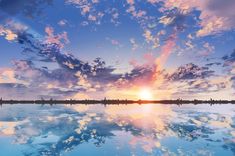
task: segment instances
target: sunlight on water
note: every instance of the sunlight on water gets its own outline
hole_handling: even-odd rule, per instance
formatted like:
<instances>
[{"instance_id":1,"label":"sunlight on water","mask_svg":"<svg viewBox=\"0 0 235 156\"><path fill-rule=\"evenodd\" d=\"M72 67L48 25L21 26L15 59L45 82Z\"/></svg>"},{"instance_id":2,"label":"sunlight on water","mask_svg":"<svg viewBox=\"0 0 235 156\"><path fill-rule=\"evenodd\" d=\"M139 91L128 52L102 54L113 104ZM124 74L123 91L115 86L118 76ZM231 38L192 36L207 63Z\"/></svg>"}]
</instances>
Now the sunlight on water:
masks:
<instances>
[{"instance_id":1,"label":"sunlight on water","mask_svg":"<svg viewBox=\"0 0 235 156\"><path fill-rule=\"evenodd\" d=\"M235 155L235 107L232 105L216 105L212 106L208 105L189 105L185 106L169 105L113 105L109 106L97 105L55 105L51 106L47 105L3 105L0 109L0 155L5 156L12 155L16 156L31 155L63 155L67 156L88 155L163 155L217 155L219 156L224 155L229 156Z\"/></svg>"}]
</instances>

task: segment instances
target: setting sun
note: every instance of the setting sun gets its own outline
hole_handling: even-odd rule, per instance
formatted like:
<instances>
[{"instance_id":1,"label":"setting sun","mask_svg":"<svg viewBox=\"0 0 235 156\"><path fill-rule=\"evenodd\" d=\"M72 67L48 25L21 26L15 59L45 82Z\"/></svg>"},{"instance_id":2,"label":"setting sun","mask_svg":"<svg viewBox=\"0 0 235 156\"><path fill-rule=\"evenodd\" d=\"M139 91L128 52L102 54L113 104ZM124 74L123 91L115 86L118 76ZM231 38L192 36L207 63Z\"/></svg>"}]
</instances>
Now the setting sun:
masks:
<instances>
[{"instance_id":1,"label":"setting sun","mask_svg":"<svg viewBox=\"0 0 235 156\"><path fill-rule=\"evenodd\" d=\"M139 98L142 100L152 100L153 98L153 96L150 90L148 89L142 89L139 93Z\"/></svg>"}]
</instances>

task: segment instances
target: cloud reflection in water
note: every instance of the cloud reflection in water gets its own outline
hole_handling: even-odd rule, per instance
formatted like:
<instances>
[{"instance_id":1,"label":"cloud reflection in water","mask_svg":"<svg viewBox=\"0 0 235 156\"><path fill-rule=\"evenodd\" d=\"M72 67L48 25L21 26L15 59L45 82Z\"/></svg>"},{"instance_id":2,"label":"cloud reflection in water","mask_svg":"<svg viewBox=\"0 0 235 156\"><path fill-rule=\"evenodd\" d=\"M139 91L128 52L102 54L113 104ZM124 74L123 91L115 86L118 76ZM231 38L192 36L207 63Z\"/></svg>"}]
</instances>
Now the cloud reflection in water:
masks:
<instances>
[{"instance_id":1,"label":"cloud reflection in water","mask_svg":"<svg viewBox=\"0 0 235 156\"><path fill-rule=\"evenodd\" d=\"M95 105L90 106L86 105L67 105L45 106L33 105L3 105L0 111L0 144L1 148L0 155L8 155L11 153L23 155L69 155L86 154L111 155L115 154L120 155L211 155L235 155L235 123L234 108L231 104L224 107L219 105L211 106L207 105L197 106L188 106L150 105L113 105L109 106ZM9 148L15 149L9 152ZM7 144L7 147L2 145Z\"/></svg>"}]
</instances>

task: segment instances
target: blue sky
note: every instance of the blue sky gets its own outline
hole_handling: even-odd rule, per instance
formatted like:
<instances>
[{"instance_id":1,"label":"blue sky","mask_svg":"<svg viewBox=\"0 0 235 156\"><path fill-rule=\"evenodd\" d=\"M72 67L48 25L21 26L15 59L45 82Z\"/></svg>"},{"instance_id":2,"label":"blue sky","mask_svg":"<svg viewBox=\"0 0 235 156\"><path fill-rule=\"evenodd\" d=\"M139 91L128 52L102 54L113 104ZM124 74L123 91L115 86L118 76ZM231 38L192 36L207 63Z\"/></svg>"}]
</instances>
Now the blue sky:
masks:
<instances>
[{"instance_id":1,"label":"blue sky","mask_svg":"<svg viewBox=\"0 0 235 156\"><path fill-rule=\"evenodd\" d=\"M143 90L147 90L153 99L180 98L192 99L197 98L204 99L210 97L215 98L230 99L234 96L235 78L234 64L235 60L234 41L235 15L234 11L235 4L233 0L219 1L221 0L177 0L173 1L153 0L142 1L138 0L124 0L120 1L96 0L22 0L14 1L0 0L0 46L1 50L0 75L0 86L3 98L33 98L50 97L62 99L71 98L125 98L140 99L139 93Z\"/></svg>"}]
</instances>

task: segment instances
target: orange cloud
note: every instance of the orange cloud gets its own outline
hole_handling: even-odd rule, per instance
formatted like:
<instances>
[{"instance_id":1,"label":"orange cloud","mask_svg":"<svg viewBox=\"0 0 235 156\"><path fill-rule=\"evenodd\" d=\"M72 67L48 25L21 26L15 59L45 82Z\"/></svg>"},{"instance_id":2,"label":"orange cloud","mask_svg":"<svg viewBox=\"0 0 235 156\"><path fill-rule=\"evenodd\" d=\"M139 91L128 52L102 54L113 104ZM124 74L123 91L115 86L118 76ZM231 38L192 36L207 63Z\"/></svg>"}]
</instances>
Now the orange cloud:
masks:
<instances>
[{"instance_id":1,"label":"orange cloud","mask_svg":"<svg viewBox=\"0 0 235 156\"><path fill-rule=\"evenodd\" d=\"M18 36L18 35L14 33L14 32L9 29L7 29L0 25L0 36L5 36L5 39L9 41L11 41L15 40Z\"/></svg>"}]
</instances>

